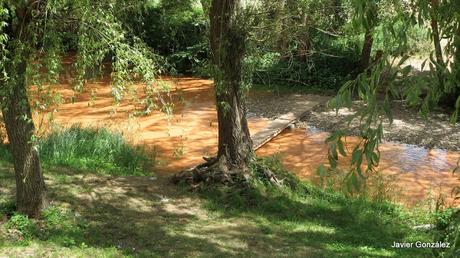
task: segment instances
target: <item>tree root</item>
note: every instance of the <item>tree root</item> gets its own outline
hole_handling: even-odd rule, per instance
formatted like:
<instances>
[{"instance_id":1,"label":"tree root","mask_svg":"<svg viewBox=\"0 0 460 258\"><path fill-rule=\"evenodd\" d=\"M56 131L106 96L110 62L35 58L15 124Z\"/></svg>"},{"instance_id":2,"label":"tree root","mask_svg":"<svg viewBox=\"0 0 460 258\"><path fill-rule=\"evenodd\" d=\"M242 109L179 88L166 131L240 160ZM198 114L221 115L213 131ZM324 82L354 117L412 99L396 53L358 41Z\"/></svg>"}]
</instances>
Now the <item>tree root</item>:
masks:
<instances>
[{"instance_id":1,"label":"tree root","mask_svg":"<svg viewBox=\"0 0 460 258\"><path fill-rule=\"evenodd\" d=\"M208 186L222 185L240 188L244 188L249 187L252 179L258 179L264 182L272 185L276 187L284 187L284 179L280 180L275 173L272 172L269 168L262 166L258 166L257 173L255 173L246 167L240 168L229 168L225 159L219 159L215 157L211 158L203 158L206 162L187 170L185 170L173 175L169 180L174 184L190 185L192 190L198 190Z\"/></svg>"}]
</instances>

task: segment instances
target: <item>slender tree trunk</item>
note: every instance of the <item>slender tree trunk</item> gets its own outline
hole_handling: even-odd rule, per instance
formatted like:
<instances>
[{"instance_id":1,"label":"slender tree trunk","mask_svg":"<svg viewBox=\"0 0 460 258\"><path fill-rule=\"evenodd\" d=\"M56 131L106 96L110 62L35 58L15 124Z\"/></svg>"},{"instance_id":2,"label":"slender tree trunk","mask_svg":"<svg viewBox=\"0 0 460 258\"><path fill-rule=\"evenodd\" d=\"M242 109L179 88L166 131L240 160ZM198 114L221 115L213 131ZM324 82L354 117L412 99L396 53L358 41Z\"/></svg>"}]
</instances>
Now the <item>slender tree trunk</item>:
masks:
<instances>
[{"instance_id":1,"label":"slender tree trunk","mask_svg":"<svg viewBox=\"0 0 460 258\"><path fill-rule=\"evenodd\" d=\"M457 101L460 97L460 21L459 19L457 30L454 36L454 43L453 41L455 51L453 55L453 60L452 67L451 67L454 80L454 85L450 94L451 102L447 104L451 107L459 108L454 105L456 105Z\"/></svg>"},{"instance_id":2,"label":"slender tree trunk","mask_svg":"<svg viewBox=\"0 0 460 258\"><path fill-rule=\"evenodd\" d=\"M10 149L13 158L16 182L16 201L17 211L32 217L38 217L42 209L47 205L46 196L46 190L44 180L40 166L40 162L38 152L32 141L35 128L32 119L30 104L28 100L26 82L26 70L29 57L28 51L23 49L18 50L13 46L10 50L12 56L14 56L14 63L8 65L8 69L9 79L1 85L4 102L2 106L2 112L8 137ZM18 22L21 26L11 26L10 35L11 38L18 41L27 40L27 32L23 30L31 20L30 11L26 8L18 8L16 11Z\"/></svg>"},{"instance_id":3,"label":"slender tree trunk","mask_svg":"<svg viewBox=\"0 0 460 258\"><path fill-rule=\"evenodd\" d=\"M287 53L287 44L288 44L286 40L287 38L285 34L285 29L284 18L283 16L286 5L286 0L278 0L277 2L276 11L276 15L274 23L276 27L276 35L277 39L276 46L279 52L283 54Z\"/></svg>"},{"instance_id":4,"label":"slender tree trunk","mask_svg":"<svg viewBox=\"0 0 460 258\"><path fill-rule=\"evenodd\" d=\"M241 26L241 21L238 21L238 16L241 6L241 0L213 0L210 14L211 28L210 37L211 41L212 59L215 70L214 78L216 87L216 100L218 116L219 129L218 160L224 163L229 170L235 170L243 173L247 173L247 166L250 161L253 152L251 140L246 117L246 111L241 84L242 80L241 68L245 49L245 34Z\"/></svg>"},{"instance_id":5,"label":"slender tree trunk","mask_svg":"<svg viewBox=\"0 0 460 258\"><path fill-rule=\"evenodd\" d=\"M360 60L361 68L364 70L368 68L370 64L372 48L373 46L373 40L374 42L372 31L369 29L367 29L365 34L364 43L361 55L361 62Z\"/></svg>"},{"instance_id":6,"label":"slender tree trunk","mask_svg":"<svg viewBox=\"0 0 460 258\"><path fill-rule=\"evenodd\" d=\"M431 26L435 51L436 61L440 64L444 64L443 56L440 37L438 22L437 18L438 6L438 0L431 0Z\"/></svg>"},{"instance_id":7,"label":"slender tree trunk","mask_svg":"<svg viewBox=\"0 0 460 258\"><path fill-rule=\"evenodd\" d=\"M307 61L311 46L309 32L309 28L308 24L307 15L304 11L302 14L301 25L305 27L305 31L300 37L297 51L298 53L298 57L301 61L305 62Z\"/></svg>"},{"instance_id":8,"label":"slender tree trunk","mask_svg":"<svg viewBox=\"0 0 460 258\"><path fill-rule=\"evenodd\" d=\"M456 82L457 88L460 88L460 20L459 18L457 30L455 35L454 36L454 44L455 52L453 56L453 60L452 69L453 72L455 77L454 77Z\"/></svg>"}]
</instances>

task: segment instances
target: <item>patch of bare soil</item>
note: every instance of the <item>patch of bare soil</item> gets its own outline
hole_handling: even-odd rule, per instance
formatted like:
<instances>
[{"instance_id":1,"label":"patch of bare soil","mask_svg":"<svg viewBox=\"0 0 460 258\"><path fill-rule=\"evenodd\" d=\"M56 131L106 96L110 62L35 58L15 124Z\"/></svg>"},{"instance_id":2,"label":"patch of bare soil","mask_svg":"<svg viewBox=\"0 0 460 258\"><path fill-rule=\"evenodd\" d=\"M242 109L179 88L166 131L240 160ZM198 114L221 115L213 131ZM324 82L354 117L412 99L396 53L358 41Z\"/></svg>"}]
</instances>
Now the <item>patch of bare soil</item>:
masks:
<instances>
[{"instance_id":1,"label":"patch of bare soil","mask_svg":"<svg viewBox=\"0 0 460 258\"><path fill-rule=\"evenodd\" d=\"M384 140L416 145L428 148L436 148L456 151L460 150L460 123L452 124L449 121L449 115L441 112L431 112L426 119L421 116L418 111L408 107L404 102L392 102L392 108L394 121L391 125L387 118L384 123ZM329 108L325 105L319 105L305 115L297 125L301 127L315 127L321 130L328 131L333 131L339 129L346 129L349 135L360 135L359 126L359 118L353 119L349 127L347 122L363 104L359 102L355 102L351 109L343 108L338 111L338 115L334 109Z\"/></svg>"}]
</instances>

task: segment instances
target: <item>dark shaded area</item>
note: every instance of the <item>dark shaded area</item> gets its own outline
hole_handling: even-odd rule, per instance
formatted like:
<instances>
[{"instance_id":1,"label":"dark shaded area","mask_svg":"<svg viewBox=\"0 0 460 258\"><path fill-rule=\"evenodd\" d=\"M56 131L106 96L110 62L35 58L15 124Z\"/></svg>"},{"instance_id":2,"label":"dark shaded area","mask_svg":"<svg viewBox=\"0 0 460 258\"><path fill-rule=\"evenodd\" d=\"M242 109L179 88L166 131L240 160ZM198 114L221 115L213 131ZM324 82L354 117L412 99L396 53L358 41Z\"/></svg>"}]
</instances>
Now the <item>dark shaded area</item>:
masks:
<instances>
[{"instance_id":1,"label":"dark shaded area","mask_svg":"<svg viewBox=\"0 0 460 258\"><path fill-rule=\"evenodd\" d=\"M207 68L209 53L209 47L207 35L207 29L208 19L200 8L196 5L194 1L159 1L159 3L146 5L139 15L134 19L127 21L132 30L143 39L146 44L165 59L166 63L162 64L167 73L174 75L177 74L188 75L192 74L206 76L208 75Z\"/></svg>"},{"instance_id":2,"label":"dark shaded area","mask_svg":"<svg viewBox=\"0 0 460 258\"><path fill-rule=\"evenodd\" d=\"M253 83L264 85L282 86L294 88L298 90L302 90L302 88L315 89L319 89L323 91L331 90L336 91L348 80L352 79L359 67L355 57L334 57L324 56L318 54L310 57L307 62L296 60L280 60L276 62L271 66L266 69L255 70L253 77Z\"/></svg>"}]
</instances>

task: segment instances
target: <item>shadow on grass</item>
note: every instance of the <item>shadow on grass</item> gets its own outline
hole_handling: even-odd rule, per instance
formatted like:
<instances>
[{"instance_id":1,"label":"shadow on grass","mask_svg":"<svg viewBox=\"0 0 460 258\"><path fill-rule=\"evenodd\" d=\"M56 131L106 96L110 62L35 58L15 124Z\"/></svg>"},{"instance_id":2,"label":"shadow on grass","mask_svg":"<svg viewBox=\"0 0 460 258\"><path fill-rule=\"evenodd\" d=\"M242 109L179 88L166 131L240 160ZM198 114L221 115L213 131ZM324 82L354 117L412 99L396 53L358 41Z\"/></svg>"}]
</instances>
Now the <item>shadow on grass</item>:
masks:
<instances>
[{"instance_id":1,"label":"shadow on grass","mask_svg":"<svg viewBox=\"0 0 460 258\"><path fill-rule=\"evenodd\" d=\"M243 218L234 217L217 219L208 215L210 214L201 208L199 197L186 193L183 189L168 185L163 178L152 180L147 177L105 177L89 174L75 174L70 171L58 169L44 171L49 194L53 206L66 211L55 219L51 216L44 219L42 229L37 233L32 241L45 251L52 245L55 253L60 254L69 248L80 250L93 247L97 250L113 250L116 254L139 257L266 257L269 251L279 257L321 257L321 251L307 246L298 246L294 249L287 246L282 236L271 236L252 223ZM0 177L12 179L13 174L11 169L0 169ZM9 189L14 188L14 181L10 180ZM287 248L291 251L287 253L279 251ZM7 246L14 246L14 242Z\"/></svg>"},{"instance_id":2,"label":"shadow on grass","mask_svg":"<svg viewBox=\"0 0 460 258\"><path fill-rule=\"evenodd\" d=\"M106 250L110 249L117 254L139 257L301 257L418 257L431 256L429 251L421 249L391 249L392 242L426 240L427 235L414 234L394 207L350 200L338 195L331 194L307 187L304 192L290 193L264 191L236 192L217 190L198 195L187 193L184 189L168 185L164 178L134 177L109 177L62 168L46 168L45 176L52 205L68 210L68 215L59 215L63 218L53 225L45 227L36 237L40 244L63 247L54 251L58 254L67 248ZM3 197L13 198L14 180L11 166L0 166L0 188Z\"/></svg>"},{"instance_id":3,"label":"shadow on grass","mask_svg":"<svg viewBox=\"0 0 460 258\"><path fill-rule=\"evenodd\" d=\"M432 257L431 251L426 249L392 249L393 242L408 242L420 240L431 241L429 234L413 231L404 217L396 207L388 204L378 204L360 200L351 200L339 195L322 192L312 187L307 186L303 193L281 193L276 190L261 191L257 190L246 190L237 194L231 193L227 190L215 189L204 194L208 201L206 207L224 217L247 217L254 221L260 229L269 235L276 236L292 248L300 246L308 246L322 250L325 257Z\"/></svg>"},{"instance_id":4,"label":"shadow on grass","mask_svg":"<svg viewBox=\"0 0 460 258\"><path fill-rule=\"evenodd\" d=\"M114 247L118 249L125 255L131 255L143 257L160 257L204 255L214 255L220 257L232 256L232 251L221 247L217 244L193 234L186 234L185 229L198 220L197 214L187 209L183 195L164 191L158 182L154 182L145 177L108 177L104 178L87 174L78 178L74 177L66 184L51 184L50 198L60 203L68 204L78 216L81 216L83 222L80 232L61 232L61 235L71 234L67 238L73 239L76 244L83 243L91 247L106 248Z\"/></svg>"}]
</instances>

